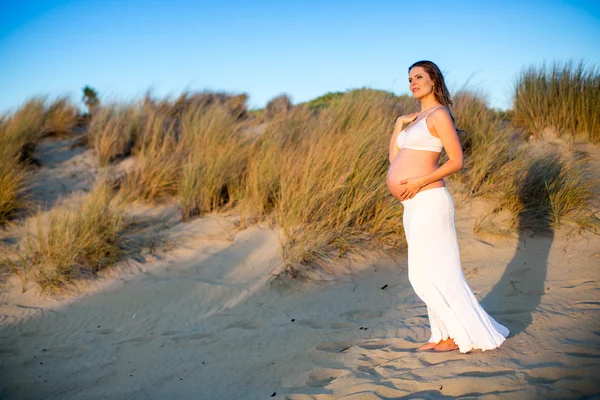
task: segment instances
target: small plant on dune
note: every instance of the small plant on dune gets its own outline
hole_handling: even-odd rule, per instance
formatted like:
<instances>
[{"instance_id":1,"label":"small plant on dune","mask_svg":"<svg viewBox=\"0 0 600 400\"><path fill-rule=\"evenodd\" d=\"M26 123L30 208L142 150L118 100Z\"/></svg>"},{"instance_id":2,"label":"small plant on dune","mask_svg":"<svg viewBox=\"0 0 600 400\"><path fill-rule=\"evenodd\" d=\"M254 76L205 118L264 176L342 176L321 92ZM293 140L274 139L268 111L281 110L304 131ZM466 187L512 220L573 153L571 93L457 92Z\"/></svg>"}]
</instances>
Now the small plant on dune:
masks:
<instances>
[{"instance_id":1,"label":"small plant on dune","mask_svg":"<svg viewBox=\"0 0 600 400\"><path fill-rule=\"evenodd\" d=\"M112 204L112 190L102 182L88 196L75 204L64 203L46 214L40 210L27 225L27 230L17 249L17 259L5 258L4 262L26 282L29 278L34 280L42 290L54 290L63 288L76 277L90 273L94 274L114 263L123 256L124 251L119 239L123 221L123 211Z\"/></svg>"},{"instance_id":2,"label":"small plant on dune","mask_svg":"<svg viewBox=\"0 0 600 400\"><path fill-rule=\"evenodd\" d=\"M585 137L592 142L600 142L600 72L596 66L588 66L582 61L577 63L570 61L565 63L555 63L550 66L530 67L522 72L515 85L513 99L514 123L523 128L531 135L538 135L546 128L554 128L559 135L568 135Z\"/></svg>"},{"instance_id":3,"label":"small plant on dune","mask_svg":"<svg viewBox=\"0 0 600 400\"><path fill-rule=\"evenodd\" d=\"M94 115L96 111L100 104L100 102L96 90L91 87L87 85L81 90L83 91L82 100L87 107L89 115Z\"/></svg>"}]
</instances>

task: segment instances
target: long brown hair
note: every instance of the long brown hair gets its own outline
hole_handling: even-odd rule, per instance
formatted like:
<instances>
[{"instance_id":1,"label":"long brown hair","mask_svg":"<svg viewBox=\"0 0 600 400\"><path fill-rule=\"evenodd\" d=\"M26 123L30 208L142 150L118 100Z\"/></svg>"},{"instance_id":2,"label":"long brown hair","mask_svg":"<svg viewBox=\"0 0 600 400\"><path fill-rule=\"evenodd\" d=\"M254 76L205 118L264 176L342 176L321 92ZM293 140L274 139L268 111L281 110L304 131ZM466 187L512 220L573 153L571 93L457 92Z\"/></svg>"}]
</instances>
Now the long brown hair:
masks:
<instances>
[{"instance_id":1,"label":"long brown hair","mask_svg":"<svg viewBox=\"0 0 600 400\"><path fill-rule=\"evenodd\" d=\"M433 89L434 95L438 102L447 108L454 123L454 118L450 109L453 103L442 73L436 64L427 60L422 60L414 63L408 68L408 72L415 67L422 67L435 84Z\"/></svg>"},{"instance_id":2,"label":"long brown hair","mask_svg":"<svg viewBox=\"0 0 600 400\"><path fill-rule=\"evenodd\" d=\"M408 72L415 67L422 67L425 71L430 77L435 84L434 89L434 94L439 103L440 103L447 108L450 108L453 104L442 73L436 64L430 61L422 60L423 61L418 61L413 64L408 68Z\"/></svg>"}]
</instances>

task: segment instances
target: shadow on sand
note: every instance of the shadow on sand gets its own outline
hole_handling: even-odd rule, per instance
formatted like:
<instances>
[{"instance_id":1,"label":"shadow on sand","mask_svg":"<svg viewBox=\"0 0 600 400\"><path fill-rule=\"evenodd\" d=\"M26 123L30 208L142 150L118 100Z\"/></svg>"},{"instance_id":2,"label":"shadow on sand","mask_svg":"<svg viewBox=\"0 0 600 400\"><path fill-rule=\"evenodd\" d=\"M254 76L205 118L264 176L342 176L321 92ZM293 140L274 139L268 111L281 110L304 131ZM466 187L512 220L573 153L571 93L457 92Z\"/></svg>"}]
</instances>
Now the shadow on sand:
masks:
<instances>
[{"instance_id":1,"label":"shadow on sand","mask_svg":"<svg viewBox=\"0 0 600 400\"><path fill-rule=\"evenodd\" d=\"M532 322L532 314L538 307L545 292L545 283L547 272L549 252L554 238L554 233L551 223L551 205L546 186L547 181L556 177L560 172L560 166L557 162L549 168L548 160L539 160L532 163L520 186L518 196L523 208L518 217L518 244L514 256L507 266L500 280L480 302L486 311L510 330L510 335L514 336L524 331Z\"/></svg>"},{"instance_id":2,"label":"shadow on sand","mask_svg":"<svg viewBox=\"0 0 600 400\"><path fill-rule=\"evenodd\" d=\"M94 162L82 156L89 151L88 147L80 145L81 135L74 135L73 137L63 138L46 138L36 145L34 156L38 166L30 176L28 181L27 198L46 212L55 206L60 199L68 197L75 192L86 192L90 190L96 178Z\"/></svg>"},{"instance_id":3,"label":"shadow on sand","mask_svg":"<svg viewBox=\"0 0 600 400\"><path fill-rule=\"evenodd\" d=\"M202 249L193 252L176 263L144 274L117 288L90 295L80 300L2 328L0 332L0 398L102 398L109 391L114 398L170 398L173 393L189 390L189 398L197 398L201 385L215 385L229 391L230 395L211 398L244 398L245 386L233 387L230 382L242 382L248 371L240 370L239 376L219 372L225 370L219 362L229 360L218 355L229 346L246 346L247 334L237 344L222 337L235 318L223 318L229 315L237 315L237 331L260 334L257 323L237 309L251 293L242 279L232 277L244 273L250 256L265 245L265 236L254 234L232 243L204 258ZM119 386L121 380L131 379L134 375L142 383ZM182 375L199 384L181 388ZM202 360L222 368L203 368ZM268 286L258 285L257 291L266 291ZM165 364L170 366L167 373L163 369Z\"/></svg>"}]
</instances>

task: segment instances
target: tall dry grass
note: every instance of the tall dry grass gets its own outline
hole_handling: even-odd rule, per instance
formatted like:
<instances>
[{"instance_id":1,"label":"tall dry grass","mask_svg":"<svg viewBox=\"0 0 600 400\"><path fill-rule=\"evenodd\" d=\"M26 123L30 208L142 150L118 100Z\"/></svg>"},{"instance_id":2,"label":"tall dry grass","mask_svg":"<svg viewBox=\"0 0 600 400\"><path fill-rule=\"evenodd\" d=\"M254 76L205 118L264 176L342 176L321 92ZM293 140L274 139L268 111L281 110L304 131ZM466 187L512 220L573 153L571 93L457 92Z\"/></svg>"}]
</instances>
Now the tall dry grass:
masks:
<instances>
[{"instance_id":1,"label":"tall dry grass","mask_svg":"<svg viewBox=\"0 0 600 400\"><path fill-rule=\"evenodd\" d=\"M396 116L414 111L417 105L414 99L366 89L359 89L343 94L327 107L296 106L272 119L264 132L254 139L240 134L240 120L219 103L188 108L176 113L164 111L147 114L132 152L138 157L138 167L126 179L123 190L136 198L155 200L167 195L179 198L184 219L239 203L244 219L268 219L282 227L284 254L288 270L296 275L313 265L326 266L347 255L365 254L373 250L402 248L404 239L401 223L402 206L389 195L385 184L387 144ZM465 169L454 178L461 181L469 195L498 199L529 184L520 178L529 158L521 148L524 142L520 136L515 135L499 113L489 109L484 98L474 93L463 92L455 95L454 113L466 158ZM573 215L573 209L562 199L582 188L572 180L553 187L552 201L556 224L566 215ZM516 220L523 210L510 197L504 197L503 207L510 210ZM564 168L574 175L575 169Z\"/></svg>"},{"instance_id":2,"label":"tall dry grass","mask_svg":"<svg viewBox=\"0 0 600 400\"><path fill-rule=\"evenodd\" d=\"M593 204L596 189L600 183L590 167L588 158L584 153L562 154L555 152L536 154L528 158L522 165L510 183L510 189L505 192L499 204L511 212L513 226L525 224L535 228L558 228L565 222L575 223L581 228L600 232L600 221L597 217Z\"/></svg>"},{"instance_id":3,"label":"tall dry grass","mask_svg":"<svg viewBox=\"0 0 600 400\"><path fill-rule=\"evenodd\" d=\"M237 182L231 177L237 174L243 163L243 148L239 142L239 127L246 112L246 94L232 95L211 92L193 93L186 92L173 101L168 100L158 101L147 94L140 106L106 107L95 116L90 128L91 141L100 159L100 164L105 165L130 154L135 157L135 164L121 183L121 192L128 201L142 200L148 202L158 202L180 196L184 218L201 213L208 212L226 203Z\"/></svg>"},{"instance_id":4,"label":"tall dry grass","mask_svg":"<svg viewBox=\"0 0 600 400\"><path fill-rule=\"evenodd\" d=\"M88 128L89 142L96 152L98 159L100 165L104 166L110 163L130 155L137 137L140 132L142 124L142 114L140 108L135 105L118 105L115 104L98 108Z\"/></svg>"},{"instance_id":5,"label":"tall dry grass","mask_svg":"<svg viewBox=\"0 0 600 400\"><path fill-rule=\"evenodd\" d=\"M79 122L79 113L76 107L65 95L56 99L48 104L44 116L44 121L42 127L41 135L46 136L66 135L70 134Z\"/></svg>"},{"instance_id":6,"label":"tall dry grass","mask_svg":"<svg viewBox=\"0 0 600 400\"><path fill-rule=\"evenodd\" d=\"M43 291L51 291L63 288L73 279L90 273L94 274L115 262L124 254L123 244L119 239L123 221L123 211L112 203L114 195L108 185L101 183L85 198L75 204L66 202L46 213L40 211L26 223L26 231L16 251L17 258L4 258L4 263L9 265L14 272L21 277L24 291L29 280L35 281Z\"/></svg>"},{"instance_id":7,"label":"tall dry grass","mask_svg":"<svg viewBox=\"0 0 600 400\"><path fill-rule=\"evenodd\" d=\"M161 115L171 118L178 119L189 110L206 108L215 105L224 107L235 119L244 118L247 114L247 103L248 95L244 93L238 94L231 94L223 92L217 92L207 91L191 93L187 91L182 93L174 100L167 98L162 100L158 100L152 97L151 93L147 92L143 100L143 107L146 112L155 112Z\"/></svg>"},{"instance_id":8,"label":"tall dry grass","mask_svg":"<svg viewBox=\"0 0 600 400\"><path fill-rule=\"evenodd\" d=\"M465 159L463 171L454 175L450 179L457 179L464 183L467 194L471 196L488 196L506 190L507 184L515 174L518 167L518 161L522 155L519 149L521 142L520 137L513 137L512 128L503 122L501 115L488 108L486 99L477 93L462 91L454 96L453 114L456 122Z\"/></svg>"},{"instance_id":9,"label":"tall dry grass","mask_svg":"<svg viewBox=\"0 0 600 400\"><path fill-rule=\"evenodd\" d=\"M267 219L278 225L283 233L282 242L287 271L300 276L313 266L327 268L343 257L366 255L373 251L395 251L404 248L401 204L389 194L385 181L388 167L387 148L396 117L417 110L418 104L413 98L370 89L359 89L327 96L319 101L285 108L285 112L269 114L269 124L259 136L246 135L245 104L238 103L246 97L236 97L184 94L174 101L158 102L147 97L140 106L106 107L97 112L90 127L91 141L104 166L130 154L135 157L134 166L120 183L120 192L127 201L141 200L151 202L174 198L179 201L184 219L239 204L244 220ZM489 109L483 96L462 91L455 95L453 112L465 155L465 169L452 178L461 182L469 195L496 198L500 207L510 211L516 220L526 214L534 216L544 208L544 216L554 227L570 219L583 226L596 226L589 206L594 183L584 158L544 156L533 158L523 149L524 142L506 123L501 114ZM73 223L81 213L91 222L95 215L104 215L110 226L101 227L102 232L118 232L119 219L108 214L78 211L73 214L62 209L52 214L54 224L70 227L58 232L46 227L29 236L21 254L26 254L14 268L35 279L44 287L58 287L64 284L85 265L93 272L113 261L96 262L85 247L74 238ZM35 116L36 104L31 104L27 112ZM51 267L41 269L38 258ZM24 124L26 132L40 132ZM103 249L99 241L91 249ZM548 200L528 202L527 198ZM108 247L101 254L112 254Z\"/></svg>"},{"instance_id":10,"label":"tall dry grass","mask_svg":"<svg viewBox=\"0 0 600 400\"><path fill-rule=\"evenodd\" d=\"M26 206L26 202L23 194L26 187L25 179L27 175L28 164L32 162L35 145L43 136L53 134L70 132L77 123L77 114L73 105L65 98L60 98L49 104L44 97L38 97L30 100L12 114L0 116L0 225L4 224L14 215L17 210Z\"/></svg>"},{"instance_id":11,"label":"tall dry grass","mask_svg":"<svg viewBox=\"0 0 600 400\"><path fill-rule=\"evenodd\" d=\"M310 140L313 132L317 129L318 119L308 108L299 106L291 109L289 113L284 114L270 123L265 130L249 147L248 163L239 200L243 214L250 219L266 217L272 213L280 198L282 177L287 171L283 167L290 157L294 157L301 152L305 152L306 143Z\"/></svg>"},{"instance_id":12,"label":"tall dry grass","mask_svg":"<svg viewBox=\"0 0 600 400\"><path fill-rule=\"evenodd\" d=\"M224 206L232 200L240 197L241 183L242 176L248 162L248 144L246 138L241 135L236 117L231 112L221 105L215 105L191 110L182 117L181 136L178 149L183 158L182 175L179 190L180 202L184 219L216 210Z\"/></svg>"},{"instance_id":13,"label":"tall dry grass","mask_svg":"<svg viewBox=\"0 0 600 400\"><path fill-rule=\"evenodd\" d=\"M159 202L177 195L181 178L182 160L180 149L178 143L177 122L168 117L157 112L152 112L143 116L144 120L132 151L136 158L135 166L125 177L121 186L121 192L126 200L131 201L141 200L148 202Z\"/></svg>"},{"instance_id":14,"label":"tall dry grass","mask_svg":"<svg viewBox=\"0 0 600 400\"><path fill-rule=\"evenodd\" d=\"M587 65L582 61L578 62L570 61L563 63L554 63L549 66L544 64L540 67L530 67L524 70L516 81L513 98L514 123L522 127L529 133L533 135L538 135L546 128L554 128L559 135L568 135L585 137L592 142L600 142L600 72L596 65Z\"/></svg>"},{"instance_id":15,"label":"tall dry grass","mask_svg":"<svg viewBox=\"0 0 600 400\"><path fill-rule=\"evenodd\" d=\"M455 178L464 183L468 196L484 196L497 202L497 207L488 215L484 215L477 225L489 223L492 216L506 209L510 215L510 225L507 229L514 229L524 223L537 228L546 226L556 229L564 222L574 223L585 229L596 230L600 227L592 204L594 199L594 189L599 183L589 165L589 160L577 153L540 152L524 141L521 135L514 133L515 128L504 122L502 116L487 107L485 98L472 93L462 92L454 95L456 124L462 131L460 135L465 157L465 167ZM495 231L503 234L507 232L506 228L493 227Z\"/></svg>"},{"instance_id":16,"label":"tall dry grass","mask_svg":"<svg viewBox=\"0 0 600 400\"><path fill-rule=\"evenodd\" d=\"M357 256L376 250L394 250L405 247L401 224L402 206L389 195L385 181L388 166L387 145L396 117L415 106L411 99L396 97L388 93L363 89L349 92L343 96L338 106L327 108L315 114L309 107L297 107L268 128L252 146L244 189L248 208L254 207L254 213L263 214L273 210L273 219L284 231L284 256L288 270L293 274L302 274L305 269L317 265L324 267L347 255Z\"/></svg>"},{"instance_id":17,"label":"tall dry grass","mask_svg":"<svg viewBox=\"0 0 600 400\"><path fill-rule=\"evenodd\" d=\"M24 201L23 196L26 186L25 180L26 176L26 171L19 161L19 156L9 151L4 150L0 150L0 225L4 224L16 213L18 209L24 207Z\"/></svg>"}]
</instances>

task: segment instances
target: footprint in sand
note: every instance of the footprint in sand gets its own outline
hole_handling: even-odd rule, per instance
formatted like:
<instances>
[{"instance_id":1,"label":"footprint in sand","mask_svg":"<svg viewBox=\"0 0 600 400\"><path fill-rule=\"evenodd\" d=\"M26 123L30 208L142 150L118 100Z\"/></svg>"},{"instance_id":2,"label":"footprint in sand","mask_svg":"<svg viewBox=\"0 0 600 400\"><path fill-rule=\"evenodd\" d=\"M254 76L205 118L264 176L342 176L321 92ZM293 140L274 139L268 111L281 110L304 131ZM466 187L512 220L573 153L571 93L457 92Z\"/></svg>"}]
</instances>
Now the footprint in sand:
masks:
<instances>
[{"instance_id":1,"label":"footprint in sand","mask_svg":"<svg viewBox=\"0 0 600 400\"><path fill-rule=\"evenodd\" d=\"M307 386L314 387L323 387L327 385L331 382L341 377L350 373L350 371L346 370L326 368L311 372L308 380L306 383Z\"/></svg>"},{"instance_id":2,"label":"footprint in sand","mask_svg":"<svg viewBox=\"0 0 600 400\"><path fill-rule=\"evenodd\" d=\"M384 377L383 375L377 372L377 368L375 368L368 366L358 366L357 369L359 371L365 373L374 377L380 378Z\"/></svg>"},{"instance_id":3,"label":"footprint in sand","mask_svg":"<svg viewBox=\"0 0 600 400\"><path fill-rule=\"evenodd\" d=\"M360 345L357 347L367 350L379 350L385 348L389 346L389 344L377 343L374 343L370 344L366 344Z\"/></svg>"},{"instance_id":4,"label":"footprint in sand","mask_svg":"<svg viewBox=\"0 0 600 400\"><path fill-rule=\"evenodd\" d=\"M324 343L317 346L314 348L317 350L329 353L339 353L343 352L353 346L355 344L348 342L330 342L328 343Z\"/></svg>"}]
</instances>

